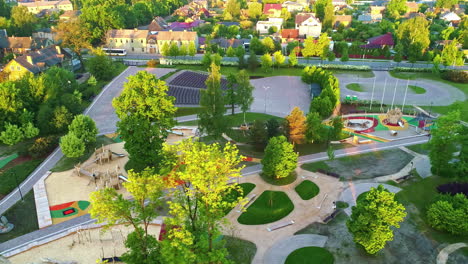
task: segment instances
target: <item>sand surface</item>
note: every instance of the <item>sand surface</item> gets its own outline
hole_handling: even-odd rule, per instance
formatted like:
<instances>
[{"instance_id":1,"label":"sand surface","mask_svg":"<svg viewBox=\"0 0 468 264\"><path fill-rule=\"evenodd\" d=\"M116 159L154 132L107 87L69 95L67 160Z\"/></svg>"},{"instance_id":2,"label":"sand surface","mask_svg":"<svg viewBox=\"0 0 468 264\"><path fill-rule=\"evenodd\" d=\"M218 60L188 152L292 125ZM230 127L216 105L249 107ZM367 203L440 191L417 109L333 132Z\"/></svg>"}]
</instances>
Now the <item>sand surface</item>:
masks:
<instances>
[{"instance_id":1,"label":"sand surface","mask_svg":"<svg viewBox=\"0 0 468 264\"><path fill-rule=\"evenodd\" d=\"M104 257L107 258L116 256L120 257L123 253L127 251L124 245L124 240L129 233L133 231L133 227L127 227L123 225L118 225L104 233L101 233L101 228L97 228L88 230L81 231L80 234L75 233L41 246L33 248L22 253L9 258L12 264L41 263L41 258L49 258L61 261L75 261L80 264L87 264L98 263L97 261ZM149 229L149 233L157 237L159 236L160 229L160 225L150 225Z\"/></svg>"}]
</instances>

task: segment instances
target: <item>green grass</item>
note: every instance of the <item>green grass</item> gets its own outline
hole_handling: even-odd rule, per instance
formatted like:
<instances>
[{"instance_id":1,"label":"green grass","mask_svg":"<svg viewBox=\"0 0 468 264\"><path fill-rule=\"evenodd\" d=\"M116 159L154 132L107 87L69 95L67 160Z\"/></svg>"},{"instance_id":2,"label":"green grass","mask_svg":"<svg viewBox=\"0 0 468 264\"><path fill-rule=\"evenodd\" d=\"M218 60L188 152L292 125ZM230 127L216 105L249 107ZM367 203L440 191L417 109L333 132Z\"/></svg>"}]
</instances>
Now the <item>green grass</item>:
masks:
<instances>
[{"instance_id":1,"label":"green grass","mask_svg":"<svg viewBox=\"0 0 468 264\"><path fill-rule=\"evenodd\" d=\"M77 164L86 161L94 153L95 149L95 148L99 148L103 145L107 145L115 143L112 139L105 136L98 136L96 142L91 146L87 149L84 155L78 158L70 158L63 156L56 164L51 170L51 171L55 172L59 172L69 170L73 168Z\"/></svg>"},{"instance_id":2,"label":"green grass","mask_svg":"<svg viewBox=\"0 0 468 264\"><path fill-rule=\"evenodd\" d=\"M431 203L437 193L436 187L439 185L455 181L459 181L462 179L450 178L445 178L437 176L432 176L424 179L417 177L413 178L402 183L399 187L402 187L402 191L398 192L395 197L400 202L407 208L409 204L413 204L418 210L414 210L408 211L408 217L417 224L419 230L430 238L442 243L454 243L463 242L468 243L468 236L464 236L460 235L458 236L432 229L427 223L426 212L427 214L427 208Z\"/></svg>"},{"instance_id":3,"label":"green grass","mask_svg":"<svg viewBox=\"0 0 468 264\"><path fill-rule=\"evenodd\" d=\"M239 223L247 225L257 225L271 223L279 220L285 217L294 210L294 205L287 195L286 193L278 191L265 191L247 208L246 212L242 213L238 219Z\"/></svg>"},{"instance_id":4,"label":"green grass","mask_svg":"<svg viewBox=\"0 0 468 264\"><path fill-rule=\"evenodd\" d=\"M334 264L334 257L327 249L319 247L305 247L296 250L291 253L286 259L285 264Z\"/></svg>"},{"instance_id":5,"label":"green grass","mask_svg":"<svg viewBox=\"0 0 468 264\"><path fill-rule=\"evenodd\" d=\"M360 84L356 83L351 83L346 85L346 88L350 90L360 92L364 92L364 90L362 86Z\"/></svg>"},{"instance_id":6,"label":"green grass","mask_svg":"<svg viewBox=\"0 0 468 264\"><path fill-rule=\"evenodd\" d=\"M34 142L35 139L26 139L12 146L4 144L0 144L0 157L8 156L13 154L16 153L26 153L29 148Z\"/></svg>"},{"instance_id":7,"label":"green grass","mask_svg":"<svg viewBox=\"0 0 468 264\"><path fill-rule=\"evenodd\" d=\"M195 115L199 113L201 109L201 107L178 107L176 112L175 115L177 117L191 115Z\"/></svg>"},{"instance_id":8,"label":"green grass","mask_svg":"<svg viewBox=\"0 0 468 264\"><path fill-rule=\"evenodd\" d=\"M226 201L227 203L231 203L235 201L239 198L240 194L237 190L235 190L231 189L230 191L223 196L223 201ZM256 185L252 183L242 183L238 185L242 190L242 197L244 198L254 189ZM233 208L228 208L225 212L225 214L228 214L232 209Z\"/></svg>"},{"instance_id":9,"label":"green grass","mask_svg":"<svg viewBox=\"0 0 468 264\"><path fill-rule=\"evenodd\" d=\"M0 195L7 195L17 187L16 180L20 183L24 181L36 168L44 159L36 159L34 160L30 160L15 166L0 174ZM15 180L15 175L17 176Z\"/></svg>"},{"instance_id":10,"label":"green grass","mask_svg":"<svg viewBox=\"0 0 468 264\"><path fill-rule=\"evenodd\" d=\"M286 177L280 178L279 179L270 177L265 175L262 173L260 173L261 178L266 182L273 185L280 186L287 185L293 183L296 179L297 178L297 174L294 172L291 173L291 174Z\"/></svg>"},{"instance_id":11,"label":"green grass","mask_svg":"<svg viewBox=\"0 0 468 264\"><path fill-rule=\"evenodd\" d=\"M280 121L284 119L279 117L261 113L246 113L246 122L248 123L252 123L256 120L261 120L265 121L274 118ZM226 116L230 126L240 126L243 122L244 124L244 117L242 113L237 113L239 114L230 115ZM181 122L178 124L183 125L189 125L194 126L198 124L198 120L195 120L191 121Z\"/></svg>"},{"instance_id":12,"label":"green grass","mask_svg":"<svg viewBox=\"0 0 468 264\"><path fill-rule=\"evenodd\" d=\"M15 204L3 214L8 220L10 223L14 224L14 228L11 232L4 234L0 234L0 243L2 243L9 240L31 232L38 230L37 216L33 191L29 191L24 197L24 201L20 201Z\"/></svg>"},{"instance_id":13,"label":"green grass","mask_svg":"<svg viewBox=\"0 0 468 264\"><path fill-rule=\"evenodd\" d=\"M337 201L336 204L337 208L340 209L345 209L349 207L349 204L346 202L341 201Z\"/></svg>"},{"instance_id":14,"label":"green grass","mask_svg":"<svg viewBox=\"0 0 468 264\"><path fill-rule=\"evenodd\" d=\"M256 245L252 242L233 237L229 236L223 236L226 243L225 247L226 247L229 253L228 259L232 261L237 264L251 264L257 250Z\"/></svg>"},{"instance_id":15,"label":"green grass","mask_svg":"<svg viewBox=\"0 0 468 264\"><path fill-rule=\"evenodd\" d=\"M423 88L418 86L412 85L408 85L408 86L414 93L419 94L425 94L426 92L427 91Z\"/></svg>"},{"instance_id":16,"label":"green grass","mask_svg":"<svg viewBox=\"0 0 468 264\"><path fill-rule=\"evenodd\" d=\"M420 154L427 155L429 154L428 145L427 143L422 143L424 144L420 144L408 146L405 147L411 150Z\"/></svg>"},{"instance_id":17,"label":"green grass","mask_svg":"<svg viewBox=\"0 0 468 264\"><path fill-rule=\"evenodd\" d=\"M307 180L303 180L299 185L295 187L295 190L301 198L301 199L305 200L309 200L319 194L320 190L320 189L316 184L311 181Z\"/></svg>"},{"instance_id":18,"label":"green grass","mask_svg":"<svg viewBox=\"0 0 468 264\"><path fill-rule=\"evenodd\" d=\"M178 70L170 72L158 78L161 80L165 80L167 79L173 75L180 71L178 68Z\"/></svg>"},{"instance_id":19,"label":"green grass","mask_svg":"<svg viewBox=\"0 0 468 264\"><path fill-rule=\"evenodd\" d=\"M301 166L302 169L312 172L317 172L317 170L321 169L326 171L330 170L330 168L324 161L320 161L318 162L310 163L306 163L302 165Z\"/></svg>"},{"instance_id":20,"label":"green grass","mask_svg":"<svg viewBox=\"0 0 468 264\"><path fill-rule=\"evenodd\" d=\"M18 157L18 154L16 153L13 154L1 160L0 161L0 169L2 168L10 162Z\"/></svg>"}]
</instances>

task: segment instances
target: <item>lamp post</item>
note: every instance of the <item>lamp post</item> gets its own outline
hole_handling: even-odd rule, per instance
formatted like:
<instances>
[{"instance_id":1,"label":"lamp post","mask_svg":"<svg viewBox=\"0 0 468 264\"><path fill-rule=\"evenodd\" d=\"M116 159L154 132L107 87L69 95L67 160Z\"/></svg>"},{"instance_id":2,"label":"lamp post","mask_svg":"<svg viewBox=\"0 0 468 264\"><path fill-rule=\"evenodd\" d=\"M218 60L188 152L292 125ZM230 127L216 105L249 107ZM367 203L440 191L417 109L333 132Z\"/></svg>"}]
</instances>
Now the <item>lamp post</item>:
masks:
<instances>
[{"instance_id":1,"label":"lamp post","mask_svg":"<svg viewBox=\"0 0 468 264\"><path fill-rule=\"evenodd\" d=\"M15 179L15 181L17 185L18 190L21 198L21 201L25 201L24 200L20 187L20 184L18 182L17 176L15 172L12 172L13 175Z\"/></svg>"},{"instance_id":2,"label":"lamp post","mask_svg":"<svg viewBox=\"0 0 468 264\"><path fill-rule=\"evenodd\" d=\"M266 114L267 97L267 90L271 88L268 86L263 86L264 92L265 90L264 95L264 113Z\"/></svg>"}]
</instances>

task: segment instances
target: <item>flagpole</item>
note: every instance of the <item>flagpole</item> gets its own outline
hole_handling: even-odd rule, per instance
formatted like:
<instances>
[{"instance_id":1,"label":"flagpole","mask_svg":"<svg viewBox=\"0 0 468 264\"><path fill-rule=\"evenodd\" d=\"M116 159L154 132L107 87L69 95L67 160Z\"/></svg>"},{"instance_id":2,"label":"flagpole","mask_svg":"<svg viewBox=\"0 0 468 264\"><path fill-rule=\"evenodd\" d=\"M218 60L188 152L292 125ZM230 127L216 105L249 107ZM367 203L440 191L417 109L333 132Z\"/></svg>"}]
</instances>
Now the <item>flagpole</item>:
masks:
<instances>
[{"instance_id":1,"label":"flagpole","mask_svg":"<svg viewBox=\"0 0 468 264\"><path fill-rule=\"evenodd\" d=\"M391 106L391 109L393 109L394 102L396 93L397 86L399 81L399 79L397 79L397 81L395 85L394 93Z\"/></svg>"},{"instance_id":2,"label":"flagpole","mask_svg":"<svg viewBox=\"0 0 468 264\"><path fill-rule=\"evenodd\" d=\"M404 112L404 109L406 101L407 92L409 83L409 79L408 78L405 92L403 105L402 108L402 112Z\"/></svg>"},{"instance_id":3,"label":"flagpole","mask_svg":"<svg viewBox=\"0 0 468 264\"><path fill-rule=\"evenodd\" d=\"M387 82L387 76L385 79L384 88L381 101L380 110L383 111L382 108L383 110L382 105L383 107L383 101L385 93Z\"/></svg>"},{"instance_id":4,"label":"flagpole","mask_svg":"<svg viewBox=\"0 0 468 264\"><path fill-rule=\"evenodd\" d=\"M371 97L370 106L370 110L371 112L372 108L374 93L375 87L376 77L374 77L373 87Z\"/></svg>"}]
</instances>

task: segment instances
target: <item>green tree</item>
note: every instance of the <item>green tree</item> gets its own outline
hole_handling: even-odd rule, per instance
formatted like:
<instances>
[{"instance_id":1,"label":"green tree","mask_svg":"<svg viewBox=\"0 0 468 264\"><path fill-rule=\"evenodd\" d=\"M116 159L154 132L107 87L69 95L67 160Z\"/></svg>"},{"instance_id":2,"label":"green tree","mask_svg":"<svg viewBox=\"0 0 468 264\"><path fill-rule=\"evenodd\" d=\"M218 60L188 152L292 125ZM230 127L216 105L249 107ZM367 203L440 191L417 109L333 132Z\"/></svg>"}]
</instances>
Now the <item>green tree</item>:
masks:
<instances>
[{"instance_id":1,"label":"green tree","mask_svg":"<svg viewBox=\"0 0 468 264\"><path fill-rule=\"evenodd\" d=\"M466 221L466 217L468 213L468 198L461 193L454 195L446 194L438 195L435 202L430 205L427 211L427 217L429 225L433 227L434 229L442 231L446 231L452 234L457 235L461 235L468 234L468 222Z\"/></svg>"},{"instance_id":2,"label":"green tree","mask_svg":"<svg viewBox=\"0 0 468 264\"><path fill-rule=\"evenodd\" d=\"M291 54L289 56L288 60L289 64L291 67L295 67L298 63L298 61L297 56L295 52L291 52Z\"/></svg>"},{"instance_id":3,"label":"green tree","mask_svg":"<svg viewBox=\"0 0 468 264\"><path fill-rule=\"evenodd\" d=\"M399 223L402 222L406 214L404 206L395 201L395 195L387 190L380 184L377 188L373 188L366 194L364 199L358 202L357 205L352 207L352 213L349 220L347 222L348 229L353 236L355 243L362 245L367 252L371 254L375 254L385 247L386 242L393 240L393 231L391 227L399 228Z\"/></svg>"},{"instance_id":4,"label":"green tree","mask_svg":"<svg viewBox=\"0 0 468 264\"><path fill-rule=\"evenodd\" d=\"M223 15L225 20L231 20L239 17L240 13L240 4L238 0L228 0L226 3Z\"/></svg>"},{"instance_id":5,"label":"green tree","mask_svg":"<svg viewBox=\"0 0 468 264\"><path fill-rule=\"evenodd\" d=\"M285 60L285 56L280 52L282 51L277 51L273 54L275 62L274 61L275 67L276 65L278 69L279 68L283 65L284 65Z\"/></svg>"},{"instance_id":6,"label":"green tree","mask_svg":"<svg viewBox=\"0 0 468 264\"><path fill-rule=\"evenodd\" d=\"M171 56L177 57L179 54L179 49L178 45L174 42L172 42L169 47L169 50L168 55Z\"/></svg>"},{"instance_id":7,"label":"green tree","mask_svg":"<svg viewBox=\"0 0 468 264\"><path fill-rule=\"evenodd\" d=\"M269 37L267 37L263 39L261 43L262 43L264 48L266 52L274 52L275 50L275 43L273 39Z\"/></svg>"},{"instance_id":8,"label":"green tree","mask_svg":"<svg viewBox=\"0 0 468 264\"><path fill-rule=\"evenodd\" d=\"M452 177L453 167L449 162L454 158L454 154L457 149L458 132L459 134L461 127L459 123L460 117L460 111L455 112L451 112L446 115L439 117L436 122L437 126L431 129L431 139L429 142L429 156L432 167L430 168L435 175Z\"/></svg>"},{"instance_id":9,"label":"green tree","mask_svg":"<svg viewBox=\"0 0 468 264\"><path fill-rule=\"evenodd\" d=\"M262 14L263 12L262 8L262 4L258 2L252 2L248 4L248 14L250 18L255 20L259 18Z\"/></svg>"},{"instance_id":10,"label":"green tree","mask_svg":"<svg viewBox=\"0 0 468 264\"><path fill-rule=\"evenodd\" d=\"M249 48L254 54L261 55L265 53L266 49L262 42L257 38L255 37L251 39Z\"/></svg>"},{"instance_id":11,"label":"green tree","mask_svg":"<svg viewBox=\"0 0 468 264\"><path fill-rule=\"evenodd\" d=\"M241 70L236 77L237 81L236 82L237 86L236 93L235 98L236 96L236 104L238 104L240 108L243 113L244 119L244 125L246 122L246 113L249 109L254 100L253 95L252 96L254 88L250 82L250 78L246 70Z\"/></svg>"},{"instance_id":12,"label":"green tree","mask_svg":"<svg viewBox=\"0 0 468 264\"><path fill-rule=\"evenodd\" d=\"M57 26L53 30L56 34L56 40L61 41L61 45L69 48L77 55L82 67L84 67L84 63L82 57L81 51L84 49L88 49L91 48L90 40L91 38L91 33L87 27L84 24L80 18L73 18L66 21L59 22Z\"/></svg>"},{"instance_id":13,"label":"green tree","mask_svg":"<svg viewBox=\"0 0 468 264\"><path fill-rule=\"evenodd\" d=\"M455 31L454 27L450 26L446 28L440 32L440 34L443 40L447 40L449 39L451 34Z\"/></svg>"},{"instance_id":14,"label":"green tree","mask_svg":"<svg viewBox=\"0 0 468 264\"><path fill-rule=\"evenodd\" d=\"M184 44L180 46L178 53L179 56L183 56L183 57L187 56L188 52L188 46L185 44Z\"/></svg>"},{"instance_id":15,"label":"green tree","mask_svg":"<svg viewBox=\"0 0 468 264\"><path fill-rule=\"evenodd\" d=\"M165 82L156 78L154 75L145 71L140 71L136 75L128 77L128 82L124 84L124 88L120 96L113 99L112 105L116 110L116 115L122 120L117 123L118 131L125 141L125 148L129 154L131 160L140 171L149 165L157 169L161 168L165 158L162 148L164 142L168 135L168 131L173 127L174 123L173 117L174 117L176 110L174 103L175 98L167 95L168 88Z\"/></svg>"},{"instance_id":16,"label":"green tree","mask_svg":"<svg viewBox=\"0 0 468 264\"><path fill-rule=\"evenodd\" d=\"M436 0L435 6L439 8L451 8L455 5L459 3L458 2L457 0Z\"/></svg>"},{"instance_id":17,"label":"green tree","mask_svg":"<svg viewBox=\"0 0 468 264\"><path fill-rule=\"evenodd\" d=\"M234 115L235 111L235 106L237 102L236 90L237 86L237 79L235 74L231 73L227 76L227 85L229 89L227 90L225 99L227 104L231 105L231 115Z\"/></svg>"},{"instance_id":18,"label":"green tree","mask_svg":"<svg viewBox=\"0 0 468 264\"><path fill-rule=\"evenodd\" d=\"M226 110L225 105L225 101L221 87L221 80L220 67L213 62L206 82L207 90L201 90L200 101L200 105L202 108L198 115L199 119L199 128L200 132L216 138L220 137L227 127L225 114Z\"/></svg>"},{"instance_id":19,"label":"green tree","mask_svg":"<svg viewBox=\"0 0 468 264\"><path fill-rule=\"evenodd\" d=\"M340 139L341 134L344 127L343 120L341 116L337 116L333 118L332 117L331 124L332 125L331 132L331 139L338 140Z\"/></svg>"},{"instance_id":20,"label":"green tree","mask_svg":"<svg viewBox=\"0 0 468 264\"><path fill-rule=\"evenodd\" d=\"M227 259L228 252L224 246L221 230L221 221L228 211L242 201L242 190L236 183L232 184L231 179L241 178L240 171L244 166L238 166L243 157L239 155L237 148L229 143L222 147L217 144L208 145L189 139L175 145L166 145L168 151L175 158L173 170L167 175L167 182L185 182L176 188L177 183L167 187L171 200L168 204L171 217L165 219L167 234L167 239L163 240L161 254L164 259L164 263L231 263ZM241 195L232 201L225 199L226 194L237 191Z\"/></svg>"},{"instance_id":21,"label":"green tree","mask_svg":"<svg viewBox=\"0 0 468 264\"><path fill-rule=\"evenodd\" d=\"M25 138L33 138L39 135L39 129L34 126L32 122L28 122L28 123L23 125L21 129L22 129L23 133Z\"/></svg>"},{"instance_id":22,"label":"green tree","mask_svg":"<svg viewBox=\"0 0 468 264\"><path fill-rule=\"evenodd\" d=\"M11 13L10 14L11 10L10 4L9 6L5 1L6 0L0 0L0 17L9 18Z\"/></svg>"},{"instance_id":23,"label":"green tree","mask_svg":"<svg viewBox=\"0 0 468 264\"><path fill-rule=\"evenodd\" d=\"M10 145L14 145L20 142L24 137L24 135L20 128L16 125L15 125L8 123L5 126L5 130L0 133L0 141L1 141L5 144Z\"/></svg>"},{"instance_id":24,"label":"green tree","mask_svg":"<svg viewBox=\"0 0 468 264\"><path fill-rule=\"evenodd\" d=\"M272 26L268 28L268 34L272 35L273 34L277 32L278 32L278 28L276 26Z\"/></svg>"},{"instance_id":25,"label":"green tree","mask_svg":"<svg viewBox=\"0 0 468 264\"><path fill-rule=\"evenodd\" d=\"M386 16L393 19L397 19L401 17L400 16L406 13L408 9L408 8L406 4L407 1L405 0L390 0L386 8Z\"/></svg>"},{"instance_id":26,"label":"green tree","mask_svg":"<svg viewBox=\"0 0 468 264\"><path fill-rule=\"evenodd\" d=\"M233 46L229 46L229 47L226 52L226 56L229 57L235 57L235 50L231 47Z\"/></svg>"},{"instance_id":27,"label":"green tree","mask_svg":"<svg viewBox=\"0 0 468 264\"><path fill-rule=\"evenodd\" d=\"M398 63L402 61L403 59L403 45L400 43L398 43L395 48L396 53L393 60Z\"/></svg>"},{"instance_id":28,"label":"green tree","mask_svg":"<svg viewBox=\"0 0 468 264\"><path fill-rule=\"evenodd\" d=\"M261 67L264 71L266 73L270 72L272 67L273 63L271 56L269 53L266 53L260 58L261 62L260 61Z\"/></svg>"},{"instance_id":29,"label":"green tree","mask_svg":"<svg viewBox=\"0 0 468 264\"><path fill-rule=\"evenodd\" d=\"M265 153L264 157L261 162L263 166L262 170L265 176L276 179L283 178L288 176L294 171L297 166L298 154L294 152L294 148L292 144L287 141L286 137L282 136L272 137L269 141L267 146L265 149Z\"/></svg>"},{"instance_id":30,"label":"green tree","mask_svg":"<svg viewBox=\"0 0 468 264\"><path fill-rule=\"evenodd\" d=\"M249 55L248 60L249 69L253 72L255 71L259 64L258 59L255 53L251 51Z\"/></svg>"},{"instance_id":31,"label":"green tree","mask_svg":"<svg viewBox=\"0 0 468 264\"><path fill-rule=\"evenodd\" d=\"M161 55L165 56L169 56L169 49L170 47L168 43L166 42L165 41L160 50Z\"/></svg>"},{"instance_id":32,"label":"green tree","mask_svg":"<svg viewBox=\"0 0 468 264\"><path fill-rule=\"evenodd\" d=\"M267 133L268 139L272 138L273 137L278 136L280 132L280 124L277 119L273 118L270 118L266 123Z\"/></svg>"},{"instance_id":33,"label":"green tree","mask_svg":"<svg viewBox=\"0 0 468 264\"><path fill-rule=\"evenodd\" d=\"M36 25L38 21L37 17L33 14L29 12L26 6L14 6L11 11L11 18L12 24L15 30L15 35L18 36L31 36Z\"/></svg>"},{"instance_id":34,"label":"green tree","mask_svg":"<svg viewBox=\"0 0 468 264\"><path fill-rule=\"evenodd\" d=\"M96 142L96 138L98 131L96 127L95 123L93 119L86 115L81 114L76 116L75 117L69 126L69 131L72 132L82 141L88 146L95 142Z\"/></svg>"},{"instance_id":35,"label":"green tree","mask_svg":"<svg viewBox=\"0 0 468 264\"><path fill-rule=\"evenodd\" d=\"M133 199L126 199L114 189L110 188L106 188L92 193L90 199L92 205L90 211L91 217L97 219L99 223L103 223L106 232L112 226L120 224L129 224L134 229L128 236L125 245L130 250L121 257L126 263L135 264L156 264L161 263L159 243L155 237L148 233L151 222L158 216L157 210L162 204L163 191L164 186L163 177L154 174L149 168L139 173L132 171L128 171L128 181L122 184Z\"/></svg>"},{"instance_id":36,"label":"green tree","mask_svg":"<svg viewBox=\"0 0 468 264\"><path fill-rule=\"evenodd\" d=\"M267 131L266 126L264 121L260 120L255 120L253 124L250 128L249 131L250 139L253 143L254 144L256 149L260 151L264 149L265 146L268 139Z\"/></svg>"},{"instance_id":37,"label":"green tree","mask_svg":"<svg viewBox=\"0 0 468 264\"><path fill-rule=\"evenodd\" d=\"M433 63L432 72L436 74L440 74L440 65L442 61L442 60L439 54L437 54L433 59Z\"/></svg>"},{"instance_id":38,"label":"green tree","mask_svg":"<svg viewBox=\"0 0 468 264\"><path fill-rule=\"evenodd\" d=\"M326 140L326 138L328 131L327 127L323 124L321 119L319 113L315 112L310 112L307 114L306 121L305 140L310 143L318 142L322 142Z\"/></svg>"},{"instance_id":39,"label":"green tree","mask_svg":"<svg viewBox=\"0 0 468 264\"><path fill-rule=\"evenodd\" d=\"M404 55L411 57L416 58L420 57L429 46L430 42L429 33L429 22L425 18L421 17L416 17L409 19L405 20L399 25L397 30L396 35L398 42L402 44L401 49Z\"/></svg>"},{"instance_id":40,"label":"green tree","mask_svg":"<svg viewBox=\"0 0 468 264\"><path fill-rule=\"evenodd\" d=\"M67 127L70 123L72 120L73 116L66 107L62 105L63 106L57 106L53 111L53 117L51 122L52 122L53 127L55 127L57 131L65 131Z\"/></svg>"},{"instance_id":41,"label":"green tree","mask_svg":"<svg viewBox=\"0 0 468 264\"><path fill-rule=\"evenodd\" d=\"M327 60L330 61L335 61L336 57L334 52L332 51L328 51L327 56Z\"/></svg>"},{"instance_id":42,"label":"green tree","mask_svg":"<svg viewBox=\"0 0 468 264\"><path fill-rule=\"evenodd\" d=\"M464 58L463 60L464 55L463 51L460 51L458 47L458 43L456 39L454 39L449 43L445 45L442 51L441 56L442 62L444 66L463 66L464 62Z\"/></svg>"},{"instance_id":43,"label":"green tree","mask_svg":"<svg viewBox=\"0 0 468 264\"><path fill-rule=\"evenodd\" d=\"M348 48L344 48L346 49L343 49L340 60L343 62L349 61L349 59Z\"/></svg>"},{"instance_id":44,"label":"green tree","mask_svg":"<svg viewBox=\"0 0 468 264\"><path fill-rule=\"evenodd\" d=\"M188 46L188 55L193 57L197 53L197 49L195 43L192 41L191 41Z\"/></svg>"},{"instance_id":45,"label":"green tree","mask_svg":"<svg viewBox=\"0 0 468 264\"><path fill-rule=\"evenodd\" d=\"M96 77L95 78L99 80L108 81L112 79L114 75L114 68L113 64L112 59L107 56L102 50L98 49L93 51L94 56L87 59L87 68L92 75Z\"/></svg>"},{"instance_id":46,"label":"green tree","mask_svg":"<svg viewBox=\"0 0 468 264\"><path fill-rule=\"evenodd\" d=\"M319 18L322 23L323 31L325 31L332 28L334 21L334 7L332 3L332 0L317 0L315 4L315 8L317 13L317 17Z\"/></svg>"},{"instance_id":47,"label":"green tree","mask_svg":"<svg viewBox=\"0 0 468 264\"><path fill-rule=\"evenodd\" d=\"M85 151L85 144L80 138L72 132L70 132L64 136L63 135L60 139L60 147L63 153L66 157L73 158L81 157L84 153Z\"/></svg>"}]
</instances>

